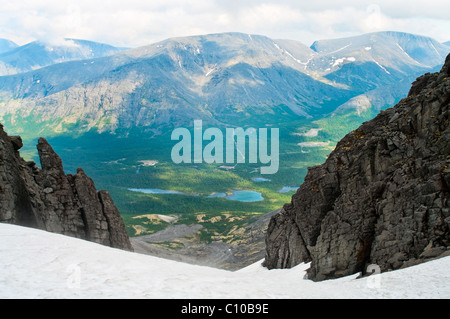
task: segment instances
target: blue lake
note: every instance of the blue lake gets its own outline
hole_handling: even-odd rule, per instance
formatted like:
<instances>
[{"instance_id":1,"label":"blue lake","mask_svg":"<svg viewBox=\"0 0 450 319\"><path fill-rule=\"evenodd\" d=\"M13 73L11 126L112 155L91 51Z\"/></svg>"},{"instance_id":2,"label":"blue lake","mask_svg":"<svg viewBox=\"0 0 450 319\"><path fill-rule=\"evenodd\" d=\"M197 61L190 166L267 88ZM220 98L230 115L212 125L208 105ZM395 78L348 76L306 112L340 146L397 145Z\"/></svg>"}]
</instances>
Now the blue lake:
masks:
<instances>
[{"instance_id":1,"label":"blue lake","mask_svg":"<svg viewBox=\"0 0 450 319\"><path fill-rule=\"evenodd\" d=\"M205 197L208 198L225 198L229 200L244 202L255 202L265 200L260 193L255 191L241 190L232 190L232 195L227 196L227 193L215 193ZM187 194L183 192L177 191L159 189L151 188L129 188L130 191L143 193L148 194L174 194L196 196L200 196L197 194Z\"/></svg>"},{"instance_id":2,"label":"blue lake","mask_svg":"<svg viewBox=\"0 0 450 319\"><path fill-rule=\"evenodd\" d=\"M286 193L292 191L298 191L296 190L300 187L294 186L285 186L278 191L280 193Z\"/></svg>"},{"instance_id":3,"label":"blue lake","mask_svg":"<svg viewBox=\"0 0 450 319\"><path fill-rule=\"evenodd\" d=\"M231 195L226 197L226 199L231 200L243 202L255 202L264 200L264 199L261 194L261 193L253 191L241 190L233 190Z\"/></svg>"},{"instance_id":4,"label":"blue lake","mask_svg":"<svg viewBox=\"0 0 450 319\"><path fill-rule=\"evenodd\" d=\"M264 178L253 178L252 180L256 182L268 182L272 180L265 178Z\"/></svg>"},{"instance_id":5,"label":"blue lake","mask_svg":"<svg viewBox=\"0 0 450 319\"><path fill-rule=\"evenodd\" d=\"M185 193L177 191L166 190L150 188L140 188L138 189L132 188L127 189L134 192L139 192L147 194L180 194L184 195Z\"/></svg>"}]
</instances>

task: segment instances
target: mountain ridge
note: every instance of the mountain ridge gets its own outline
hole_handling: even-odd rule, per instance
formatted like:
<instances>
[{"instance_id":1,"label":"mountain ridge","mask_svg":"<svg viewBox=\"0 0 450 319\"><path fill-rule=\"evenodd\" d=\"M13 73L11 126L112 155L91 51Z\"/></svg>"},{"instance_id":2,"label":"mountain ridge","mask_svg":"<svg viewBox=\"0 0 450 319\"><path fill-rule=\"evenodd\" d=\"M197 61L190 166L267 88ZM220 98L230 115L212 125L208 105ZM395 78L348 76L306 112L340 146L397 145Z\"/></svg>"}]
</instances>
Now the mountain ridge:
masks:
<instances>
[{"instance_id":1,"label":"mountain ridge","mask_svg":"<svg viewBox=\"0 0 450 319\"><path fill-rule=\"evenodd\" d=\"M0 54L0 76L18 74L35 70L44 67L68 61L83 60L107 56L117 53L124 49L114 47L110 45L92 41L66 38L60 43L53 44L40 41L34 41L21 46L15 47Z\"/></svg>"},{"instance_id":2,"label":"mountain ridge","mask_svg":"<svg viewBox=\"0 0 450 319\"><path fill-rule=\"evenodd\" d=\"M148 46L127 50L108 57L56 64L29 73L0 77L2 111L0 117L5 125L19 127L21 123L42 123L53 134L68 132L96 130L100 132L114 132L121 128L127 130L133 126L156 132L164 127L189 125L193 119L202 119L212 125L235 123L268 123L329 114L357 95L427 72L430 68L420 65L392 40L397 33L364 35L356 38L365 45L371 39L372 47L348 47L338 51L339 55L331 53L320 55L296 40L273 40L268 37L241 33L223 33L217 34L168 39ZM435 56L437 51L430 52L432 46L437 46L439 52L449 49L429 38L429 56ZM386 52L393 52L391 56L404 62L395 63L387 59ZM364 74L377 73L377 78L368 78ZM347 39L329 41L339 43ZM425 41L423 36L416 41ZM322 41L321 47L328 46Z\"/></svg>"}]
</instances>

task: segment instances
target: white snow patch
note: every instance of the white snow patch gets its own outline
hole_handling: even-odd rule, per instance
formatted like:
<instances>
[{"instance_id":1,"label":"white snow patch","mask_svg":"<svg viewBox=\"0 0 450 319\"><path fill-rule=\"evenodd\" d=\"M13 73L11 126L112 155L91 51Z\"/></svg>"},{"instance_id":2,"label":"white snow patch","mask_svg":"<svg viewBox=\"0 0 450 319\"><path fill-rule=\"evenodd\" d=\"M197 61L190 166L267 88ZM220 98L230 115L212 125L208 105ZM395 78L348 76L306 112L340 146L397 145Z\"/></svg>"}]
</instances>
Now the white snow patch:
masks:
<instances>
[{"instance_id":1,"label":"white snow patch","mask_svg":"<svg viewBox=\"0 0 450 319\"><path fill-rule=\"evenodd\" d=\"M432 42L430 43L433 48L437 54L441 57L442 57L442 56L436 48Z\"/></svg>"},{"instance_id":2,"label":"white snow patch","mask_svg":"<svg viewBox=\"0 0 450 319\"><path fill-rule=\"evenodd\" d=\"M358 279L357 274L339 279L316 282L304 279L305 272L309 265L301 264L291 269L279 270L267 270L259 262L235 272L187 264L112 248L86 241L35 229L0 223L0 299L18 298L22 299L37 298L78 298L89 299L94 298L113 299L141 298L172 299L225 298L262 299L285 298L299 299L304 298L443 298L450 298L450 256L401 270L393 271Z\"/></svg>"},{"instance_id":3,"label":"white snow patch","mask_svg":"<svg viewBox=\"0 0 450 319\"><path fill-rule=\"evenodd\" d=\"M369 51L373 48L369 46L370 47L367 47L363 48L367 51Z\"/></svg>"},{"instance_id":4,"label":"white snow patch","mask_svg":"<svg viewBox=\"0 0 450 319\"><path fill-rule=\"evenodd\" d=\"M286 50L283 50L286 54L296 62L298 63L306 66L309 62L311 59L311 58L306 62L302 62L302 61L294 57L291 53Z\"/></svg>"},{"instance_id":5,"label":"white snow patch","mask_svg":"<svg viewBox=\"0 0 450 319\"><path fill-rule=\"evenodd\" d=\"M357 60L353 57L345 57L337 59L336 59L333 64L332 67L335 67L339 65L344 63L346 60L351 62L355 62Z\"/></svg>"},{"instance_id":6,"label":"white snow patch","mask_svg":"<svg viewBox=\"0 0 450 319\"><path fill-rule=\"evenodd\" d=\"M336 50L329 53L327 54L333 54L341 51L352 45L352 43L349 44Z\"/></svg>"},{"instance_id":7,"label":"white snow patch","mask_svg":"<svg viewBox=\"0 0 450 319\"><path fill-rule=\"evenodd\" d=\"M374 62L388 74L390 75L391 73L377 61L374 59L373 60Z\"/></svg>"},{"instance_id":8,"label":"white snow patch","mask_svg":"<svg viewBox=\"0 0 450 319\"><path fill-rule=\"evenodd\" d=\"M312 60L313 56L306 61L307 62L302 62L302 61L296 58L288 51L279 47L279 45L275 43L273 43L275 47L283 53L290 57L292 59L299 64L303 65L305 69L311 60Z\"/></svg>"},{"instance_id":9,"label":"white snow patch","mask_svg":"<svg viewBox=\"0 0 450 319\"><path fill-rule=\"evenodd\" d=\"M401 47L399 43L396 43L396 44L404 54L405 54L410 58L412 59L412 57Z\"/></svg>"},{"instance_id":10,"label":"white snow patch","mask_svg":"<svg viewBox=\"0 0 450 319\"><path fill-rule=\"evenodd\" d=\"M396 44L405 55L406 55L411 59L420 65L427 67L431 67L426 65L425 65L421 63L412 57L401 47L399 43L396 43ZM440 56L439 52L438 53Z\"/></svg>"},{"instance_id":11,"label":"white snow patch","mask_svg":"<svg viewBox=\"0 0 450 319\"><path fill-rule=\"evenodd\" d=\"M208 71L205 75L205 77L207 77L215 71L216 71L217 67L217 63L215 64L214 64L213 68L209 70Z\"/></svg>"}]
</instances>

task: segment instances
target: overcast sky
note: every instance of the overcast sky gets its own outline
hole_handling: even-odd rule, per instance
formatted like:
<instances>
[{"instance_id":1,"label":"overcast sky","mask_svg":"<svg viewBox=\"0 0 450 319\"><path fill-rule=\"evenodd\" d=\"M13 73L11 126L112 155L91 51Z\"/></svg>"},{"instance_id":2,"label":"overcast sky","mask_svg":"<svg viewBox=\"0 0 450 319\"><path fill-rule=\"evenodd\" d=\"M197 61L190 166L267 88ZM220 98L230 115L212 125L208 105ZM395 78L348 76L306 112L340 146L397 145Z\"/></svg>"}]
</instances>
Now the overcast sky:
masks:
<instances>
[{"instance_id":1,"label":"overcast sky","mask_svg":"<svg viewBox=\"0 0 450 319\"><path fill-rule=\"evenodd\" d=\"M56 43L65 38L83 39L107 43L118 46L135 47L150 44L171 37L234 31L268 36L276 39L280 38L298 40L309 46L315 40L351 36L365 33L390 30L407 32L429 36L441 42L450 41L450 7L448 0L407 0L396 1L392 0L372 1L361 0L345 1L319 0L298 1L290 0L193 0L186 1L176 0L110 0L106 1L90 0L0 0L0 38L10 39L21 45L36 39Z\"/></svg>"}]
</instances>

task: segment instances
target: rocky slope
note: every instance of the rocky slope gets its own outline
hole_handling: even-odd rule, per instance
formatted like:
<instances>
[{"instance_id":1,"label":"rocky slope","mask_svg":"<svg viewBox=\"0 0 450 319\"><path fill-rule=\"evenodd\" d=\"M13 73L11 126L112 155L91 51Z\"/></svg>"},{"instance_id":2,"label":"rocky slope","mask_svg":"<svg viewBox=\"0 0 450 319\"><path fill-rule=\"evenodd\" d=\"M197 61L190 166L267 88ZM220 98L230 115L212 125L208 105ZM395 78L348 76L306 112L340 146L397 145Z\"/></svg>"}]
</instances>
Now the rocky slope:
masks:
<instances>
[{"instance_id":1,"label":"rocky slope","mask_svg":"<svg viewBox=\"0 0 450 319\"><path fill-rule=\"evenodd\" d=\"M63 168L62 161L45 139L41 138L37 144L41 165L39 169L34 162L25 162L20 156L19 150L23 145L20 137L9 137L0 125L0 221L19 225L38 228L53 232L84 239L109 246L128 250L132 250L131 244L125 229L125 225L116 207L107 191L97 191L93 182L80 168L75 175L65 175Z\"/></svg>"},{"instance_id":2,"label":"rocky slope","mask_svg":"<svg viewBox=\"0 0 450 319\"><path fill-rule=\"evenodd\" d=\"M276 210L260 217L255 221L248 224L244 224L241 228L236 227L233 231L227 234L228 237L232 237L232 241L225 241L221 239L216 239L210 243L206 243L198 239L198 231L203 228L202 223L187 226L183 224L179 225L172 225L161 231L148 235L139 236L131 238L131 242L135 252L183 262L193 264L229 270L236 271L264 259L265 251L265 238L270 218L280 210Z\"/></svg>"},{"instance_id":3,"label":"rocky slope","mask_svg":"<svg viewBox=\"0 0 450 319\"><path fill-rule=\"evenodd\" d=\"M450 242L450 131L449 127L450 81L450 56L448 56L440 73L426 74L414 81L407 98L402 100L394 107L382 112L376 117L342 139L323 165L310 168L303 184L292 198L291 203L285 205L280 213L272 218L268 229L265 265L269 268L290 268L302 262L311 261L308 277L317 281L366 271L369 264L376 264L383 271L405 267L448 253Z\"/></svg>"}]
</instances>

